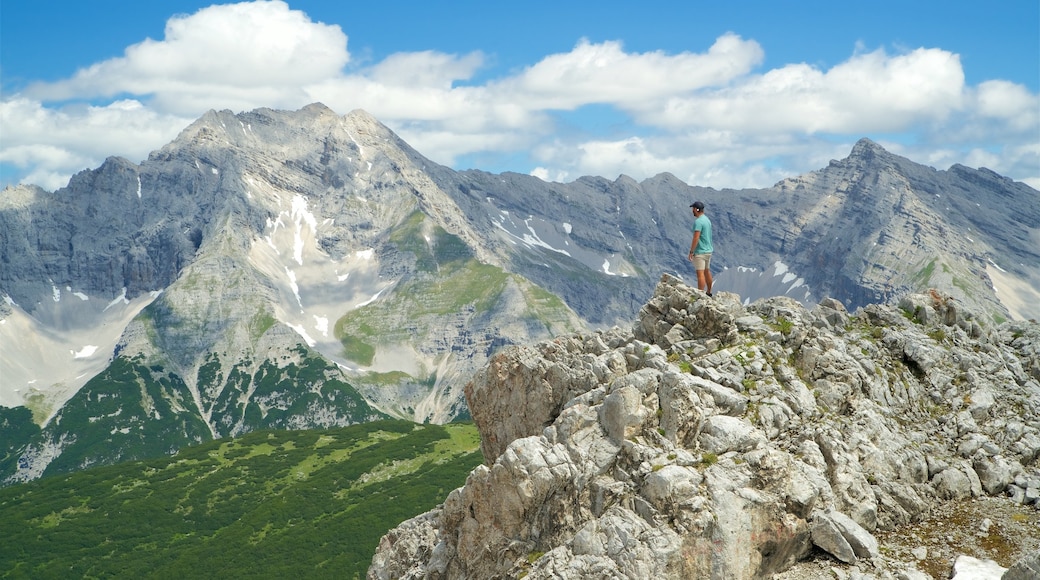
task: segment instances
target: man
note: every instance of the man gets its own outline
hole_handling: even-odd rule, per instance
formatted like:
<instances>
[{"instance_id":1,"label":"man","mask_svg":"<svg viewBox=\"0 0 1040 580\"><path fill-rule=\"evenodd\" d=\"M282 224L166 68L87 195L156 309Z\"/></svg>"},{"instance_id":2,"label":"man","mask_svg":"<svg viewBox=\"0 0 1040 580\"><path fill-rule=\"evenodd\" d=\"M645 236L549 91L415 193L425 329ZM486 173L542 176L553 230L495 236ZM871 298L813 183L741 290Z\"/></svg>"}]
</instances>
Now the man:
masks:
<instances>
[{"instance_id":1,"label":"man","mask_svg":"<svg viewBox=\"0 0 1040 580\"><path fill-rule=\"evenodd\" d=\"M712 295L713 280L710 270L710 263L713 250L712 239L712 228L710 220L704 213L704 204L700 201L696 201L690 206L695 217L693 228L693 237L688 258L694 265L697 275L698 290L705 291L710 298Z\"/></svg>"}]
</instances>

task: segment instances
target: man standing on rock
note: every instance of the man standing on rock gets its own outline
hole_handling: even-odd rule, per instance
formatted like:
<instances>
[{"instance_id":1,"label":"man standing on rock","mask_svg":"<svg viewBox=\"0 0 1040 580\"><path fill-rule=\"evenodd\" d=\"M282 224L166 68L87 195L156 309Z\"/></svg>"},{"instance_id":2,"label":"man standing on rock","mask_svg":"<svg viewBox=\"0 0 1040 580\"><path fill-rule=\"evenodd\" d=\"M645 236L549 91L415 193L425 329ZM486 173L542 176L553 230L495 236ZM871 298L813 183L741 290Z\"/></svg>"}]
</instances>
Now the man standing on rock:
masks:
<instances>
[{"instance_id":1,"label":"man standing on rock","mask_svg":"<svg viewBox=\"0 0 1040 580\"><path fill-rule=\"evenodd\" d=\"M695 217L693 228L693 237L688 258L694 265L697 275L697 285L699 290L705 291L708 296L712 296L713 279L710 270L710 262L713 251L712 238L712 226L710 220L704 213L704 204L700 201L696 201L690 206Z\"/></svg>"}]
</instances>

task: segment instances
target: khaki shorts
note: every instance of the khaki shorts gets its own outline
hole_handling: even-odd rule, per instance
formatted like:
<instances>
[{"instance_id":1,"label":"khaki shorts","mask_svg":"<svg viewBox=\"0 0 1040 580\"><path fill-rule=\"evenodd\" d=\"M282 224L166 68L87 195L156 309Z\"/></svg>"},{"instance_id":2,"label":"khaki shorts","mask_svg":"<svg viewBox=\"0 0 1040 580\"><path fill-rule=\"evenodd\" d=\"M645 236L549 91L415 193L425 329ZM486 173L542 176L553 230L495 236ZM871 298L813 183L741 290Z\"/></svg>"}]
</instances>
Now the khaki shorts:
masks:
<instances>
[{"instance_id":1,"label":"khaki shorts","mask_svg":"<svg viewBox=\"0 0 1040 580\"><path fill-rule=\"evenodd\" d=\"M705 254L695 254L692 261L696 271L705 270L710 269L710 263L712 254L709 253Z\"/></svg>"}]
</instances>

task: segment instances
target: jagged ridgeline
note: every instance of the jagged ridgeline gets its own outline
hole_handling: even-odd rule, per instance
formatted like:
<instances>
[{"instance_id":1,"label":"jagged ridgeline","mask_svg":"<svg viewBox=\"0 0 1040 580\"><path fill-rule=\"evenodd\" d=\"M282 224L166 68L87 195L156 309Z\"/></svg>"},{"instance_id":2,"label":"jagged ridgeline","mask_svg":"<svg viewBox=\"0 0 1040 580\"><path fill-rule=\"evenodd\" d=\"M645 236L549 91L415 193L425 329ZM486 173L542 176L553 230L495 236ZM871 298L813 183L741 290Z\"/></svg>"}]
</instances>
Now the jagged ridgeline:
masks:
<instances>
[{"instance_id":1,"label":"jagged ridgeline","mask_svg":"<svg viewBox=\"0 0 1040 580\"><path fill-rule=\"evenodd\" d=\"M632 327L576 334L502 350L466 386L466 396L480 434L484 460L437 508L403 523L383 538L367 576L372 579L437 578L674 578L765 579L815 554L889 578L923 578L921 570L949 570L936 550L922 556L888 550L881 533L913 528L940 505L993 495L1008 503L1015 521L946 521L939 523L941 541L985 528L984 556L1007 568L1040 547L1040 342L1040 323L1011 321L993 329L982 326L979 316L942 292L907 295L898 305L870 305L850 314L838 300L825 299L812 311L786 296L743 305L738 295L717 291L712 299L666 274ZM1029 539L1008 530L1012 523L1024 523ZM1040 565L1040 551L1035 551L1029 565Z\"/></svg>"},{"instance_id":2,"label":"jagged ridgeline","mask_svg":"<svg viewBox=\"0 0 1040 580\"><path fill-rule=\"evenodd\" d=\"M864 138L844 160L760 190L717 190L689 185L666 173L647 179L584 177L567 184L545 182L532 176L452 170L429 161L363 110L341 116L318 103L296 111L209 112L139 165L117 157L73 177L67 187L51 193L30 185L7 188L0 197L0 426L12 435L0 442L0 485L124 459L167 454L187 444L269 428L322 428L393 417L438 424L469 416L462 386L501 349L574 332L628 325L664 274L688 275L689 203L704 200L716 229L717 288L738 293L745 302L786 294L809 307L830 296L852 310L935 287L976 311L982 325L1040 316L1040 257L1034 231L1040 220L1040 192L989 171L955 166L943 172L905 160Z\"/></svg>"},{"instance_id":3,"label":"jagged ridgeline","mask_svg":"<svg viewBox=\"0 0 1040 580\"><path fill-rule=\"evenodd\" d=\"M403 520L436 505L447 492L464 482L467 473L481 461L478 433L472 424L420 425L404 421L378 421L350 427L307 431L264 431L185 448L171 458L122 463L0 489L0 532L5 544L0 553L0 576L16 578L81 577L364 578L380 536Z\"/></svg>"}]
</instances>

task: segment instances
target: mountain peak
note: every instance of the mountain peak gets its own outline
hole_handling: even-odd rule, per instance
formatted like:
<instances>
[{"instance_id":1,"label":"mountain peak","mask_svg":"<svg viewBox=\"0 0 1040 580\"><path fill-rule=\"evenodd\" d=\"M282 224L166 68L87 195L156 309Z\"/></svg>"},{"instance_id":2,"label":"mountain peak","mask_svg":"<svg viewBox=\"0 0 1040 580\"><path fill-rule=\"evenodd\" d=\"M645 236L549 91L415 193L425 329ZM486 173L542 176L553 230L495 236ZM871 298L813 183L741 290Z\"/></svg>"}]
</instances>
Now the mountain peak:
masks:
<instances>
[{"instance_id":1,"label":"mountain peak","mask_svg":"<svg viewBox=\"0 0 1040 580\"><path fill-rule=\"evenodd\" d=\"M315 102L305 106L299 111L317 115L325 115L330 114L335 116L339 116L334 111L324 104L319 102Z\"/></svg>"},{"instance_id":2,"label":"mountain peak","mask_svg":"<svg viewBox=\"0 0 1040 580\"><path fill-rule=\"evenodd\" d=\"M850 154L850 157L867 157L880 154L889 154L889 152L880 145L868 138L863 137L854 146Z\"/></svg>"}]
</instances>

